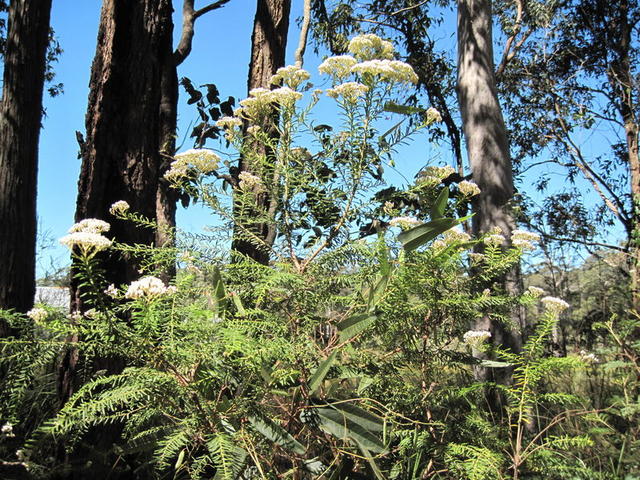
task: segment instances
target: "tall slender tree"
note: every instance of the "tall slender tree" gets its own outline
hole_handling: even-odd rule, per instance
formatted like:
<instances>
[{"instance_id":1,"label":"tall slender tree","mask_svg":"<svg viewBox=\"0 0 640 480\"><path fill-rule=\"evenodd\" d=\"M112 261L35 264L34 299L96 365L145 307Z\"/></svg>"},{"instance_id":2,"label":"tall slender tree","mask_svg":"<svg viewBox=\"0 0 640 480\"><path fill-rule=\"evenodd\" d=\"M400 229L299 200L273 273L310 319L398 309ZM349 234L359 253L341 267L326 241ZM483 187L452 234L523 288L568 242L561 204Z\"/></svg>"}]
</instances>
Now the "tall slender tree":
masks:
<instances>
[{"instance_id":1,"label":"tall slender tree","mask_svg":"<svg viewBox=\"0 0 640 480\"><path fill-rule=\"evenodd\" d=\"M291 0L258 0L252 36L251 58L249 67L248 86L249 91L255 88L270 88L270 79L276 73L277 69L284 66L291 4ZM273 245L277 234L274 222L260 220L250 224L237 224L234 230L234 237L231 250L265 264L269 263L269 247ZM265 192L256 192L256 212L267 212L267 215L275 215L278 199L269 197ZM240 158L237 174L243 171L252 172L252 168L245 158Z\"/></svg>"},{"instance_id":2,"label":"tall slender tree","mask_svg":"<svg viewBox=\"0 0 640 480\"><path fill-rule=\"evenodd\" d=\"M508 206L514 192L512 166L506 129L497 94L493 57L492 18L491 0L458 0L458 24L457 28L458 58L458 95L468 159L474 179L482 191L474 202L473 233L479 236L498 226L503 234L508 240L514 228L514 220ZM521 349L521 333L486 317L479 320L475 327L492 331L492 342L511 348L514 352ZM510 373L501 369L483 369L477 373L485 378L492 373L496 381L507 382ZM518 272L514 270L504 277L504 286L508 292L518 293Z\"/></svg>"},{"instance_id":3,"label":"tall slender tree","mask_svg":"<svg viewBox=\"0 0 640 480\"><path fill-rule=\"evenodd\" d=\"M35 290L36 208L36 189L38 154L38 145L42 114L42 97L45 79L46 57L50 26L51 0L13 0L9 4L7 38L4 47L4 64L2 98L0 105L0 226L0 308L25 312L32 306ZM5 325L0 323L0 336L8 333Z\"/></svg>"}]
</instances>

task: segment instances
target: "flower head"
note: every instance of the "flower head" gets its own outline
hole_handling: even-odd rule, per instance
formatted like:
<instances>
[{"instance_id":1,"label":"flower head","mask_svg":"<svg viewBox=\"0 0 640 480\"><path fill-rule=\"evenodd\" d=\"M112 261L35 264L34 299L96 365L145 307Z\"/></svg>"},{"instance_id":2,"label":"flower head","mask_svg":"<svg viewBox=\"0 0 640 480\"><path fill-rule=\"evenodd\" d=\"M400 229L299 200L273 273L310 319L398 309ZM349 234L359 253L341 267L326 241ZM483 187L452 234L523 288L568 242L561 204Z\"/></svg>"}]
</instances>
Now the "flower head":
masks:
<instances>
[{"instance_id":1,"label":"flower head","mask_svg":"<svg viewBox=\"0 0 640 480\"><path fill-rule=\"evenodd\" d=\"M541 301L545 307L546 311L556 314L558 314L571 306L568 303L561 299L552 296L548 296L541 299Z\"/></svg>"},{"instance_id":2,"label":"flower head","mask_svg":"<svg viewBox=\"0 0 640 480\"><path fill-rule=\"evenodd\" d=\"M412 83L414 84L418 82L418 78L411 66L403 62L392 60L368 60L356 64L351 69L352 73L364 76L374 76L379 78L379 80L391 83Z\"/></svg>"},{"instance_id":3,"label":"flower head","mask_svg":"<svg viewBox=\"0 0 640 480\"><path fill-rule=\"evenodd\" d=\"M404 229L409 228L422 224L422 222L413 217L405 216L397 217L390 220L389 223L392 227L398 226Z\"/></svg>"},{"instance_id":4,"label":"flower head","mask_svg":"<svg viewBox=\"0 0 640 480\"><path fill-rule=\"evenodd\" d=\"M238 176L239 180L239 188L244 191L252 191L257 192L264 191L264 185L259 177L251 173L246 171L242 171Z\"/></svg>"},{"instance_id":5,"label":"flower head","mask_svg":"<svg viewBox=\"0 0 640 480\"><path fill-rule=\"evenodd\" d=\"M125 298L134 299L149 297L159 296L167 293L168 288L166 286L159 278L152 276L146 276L130 284L125 294Z\"/></svg>"},{"instance_id":6,"label":"flower head","mask_svg":"<svg viewBox=\"0 0 640 480\"><path fill-rule=\"evenodd\" d=\"M109 211L112 215L116 216L124 214L129 211L130 207L130 206L127 202L123 200L119 200L111 205Z\"/></svg>"},{"instance_id":7,"label":"flower head","mask_svg":"<svg viewBox=\"0 0 640 480\"><path fill-rule=\"evenodd\" d=\"M231 130L235 127L242 127L242 119L235 117L225 116L216 121L216 126L217 126L226 130Z\"/></svg>"},{"instance_id":8,"label":"flower head","mask_svg":"<svg viewBox=\"0 0 640 480\"><path fill-rule=\"evenodd\" d=\"M454 168L448 165L443 167L429 166L421 170L418 174L418 182L421 184L426 184L432 186L440 184L443 180L447 178L456 172Z\"/></svg>"},{"instance_id":9,"label":"flower head","mask_svg":"<svg viewBox=\"0 0 640 480\"><path fill-rule=\"evenodd\" d=\"M294 65L290 65L277 69L276 74L271 77L271 83L277 85L281 84L295 90L303 82L309 80L310 76L309 72L301 68Z\"/></svg>"},{"instance_id":10,"label":"flower head","mask_svg":"<svg viewBox=\"0 0 640 480\"><path fill-rule=\"evenodd\" d=\"M485 341L491 337L491 333L489 331L481 330L475 331L477 330L469 330L463 335L463 339L464 343L472 347L477 348L481 346Z\"/></svg>"},{"instance_id":11,"label":"flower head","mask_svg":"<svg viewBox=\"0 0 640 480\"><path fill-rule=\"evenodd\" d=\"M36 307L28 311L26 315L33 320L36 324L41 323L48 317L49 313L46 309L40 307Z\"/></svg>"},{"instance_id":12,"label":"flower head","mask_svg":"<svg viewBox=\"0 0 640 480\"><path fill-rule=\"evenodd\" d=\"M526 293L531 296L535 298L538 298L542 296L545 292L543 289L535 286L529 286L527 289Z\"/></svg>"},{"instance_id":13,"label":"flower head","mask_svg":"<svg viewBox=\"0 0 640 480\"><path fill-rule=\"evenodd\" d=\"M350 76L352 67L357 64L357 60L353 57L349 55L342 55L340 56L336 56L330 57L325 60L319 65L318 69L321 74L327 74L332 76L336 81L341 81Z\"/></svg>"},{"instance_id":14,"label":"flower head","mask_svg":"<svg viewBox=\"0 0 640 480\"><path fill-rule=\"evenodd\" d=\"M176 154L175 159L171 164L169 169L164 176L167 180L174 181L178 181L182 178L188 176L189 172L193 170L201 174L208 174L217 169L220 157L209 149L189 149L189 150Z\"/></svg>"},{"instance_id":15,"label":"flower head","mask_svg":"<svg viewBox=\"0 0 640 480\"><path fill-rule=\"evenodd\" d=\"M82 220L71 227L68 232L71 233L83 232L99 234L109 231L110 227L110 224L104 221L97 219L91 218Z\"/></svg>"},{"instance_id":16,"label":"flower head","mask_svg":"<svg viewBox=\"0 0 640 480\"><path fill-rule=\"evenodd\" d=\"M112 244L111 240L97 233L85 232L74 232L59 239L59 242L71 249L77 247L85 254L91 252L97 252L109 248Z\"/></svg>"},{"instance_id":17,"label":"flower head","mask_svg":"<svg viewBox=\"0 0 640 480\"><path fill-rule=\"evenodd\" d=\"M383 40L375 34L365 34L353 38L349 43L348 48L349 53L353 54L358 60L363 61L378 59L392 59L395 53L395 50L391 42Z\"/></svg>"},{"instance_id":18,"label":"flower head","mask_svg":"<svg viewBox=\"0 0 640 480\"><path fill-rule=\"evenodd\" d=\"M472 197L480 194L481 191L477 184L473 182L464 180L458 184L458 188L461 194L465 197Z\"/></svg>"},{"instance_id":19,"label":"flower head","mask_svg":"<svg viewBox=\"0 0 640 480\"><path fill-rule=\"evenodd\" d=\"M442 117L439 111L433 107L429 107L426 112L425 116L425 120L427 125L431 125L435 123L439 123L442 122Z\"/></svg>"},{"instance_id":20,"label":"flower head","mask_svg":"<svg viewBox=\"0 0 640 480\"><path fill-rule=\"evenodd\" d=\"M512 245L523 250L534 250L535 246L530 242L536 242L540 240L540 236L534 233L522 230L513 230L511 237Z\"/></svg>"},{"instance_id":21,"label":"flower head","mask_svg":"<svg viewBox=\"0 0 640 480\"><path fill-rule=\"evenodd\" d=\"M483 239L484 244L488 246L498 247L502 245L503 245L506 240L504 236L500 234L490 234L486 236Z\"/></svg>"},{"instance_id":22,"label":"flower head","mask_svg":"<svg viewBox=\"0 0 640 480\"><path fill-rule=\"evenodd\" d=\"M369 91L369 87L363 84L356 82L348 82L346 83L340 84L326 91L327 95L333 98L343 97L346 102L351 103L356 103L360 97L364 96Z\"/></svg>"}]
</instances>

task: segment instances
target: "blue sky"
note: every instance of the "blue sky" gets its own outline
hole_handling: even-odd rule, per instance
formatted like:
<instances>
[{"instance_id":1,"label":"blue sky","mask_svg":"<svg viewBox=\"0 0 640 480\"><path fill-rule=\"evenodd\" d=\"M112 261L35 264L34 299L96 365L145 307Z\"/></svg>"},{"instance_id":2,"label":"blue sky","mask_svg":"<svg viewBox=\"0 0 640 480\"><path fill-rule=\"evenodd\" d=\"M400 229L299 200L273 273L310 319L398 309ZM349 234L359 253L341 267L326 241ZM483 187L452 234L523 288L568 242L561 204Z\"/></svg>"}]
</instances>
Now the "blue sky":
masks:
<instances>
[{"instance_id":1,"label":"blue sky","mask_svg":"<svg viewBox=\"0 0 640 480\"><path fill-rule=\"evenodd\" d=\"M54 98L46 96L44 100L46 112L41 135L38 188L38 213L41 231L54 239L62 237L73 222L80 161L77 157L78 149L75 132L84 132L84 119L87 103L90 70L95 48L101 0L54 0L51 21L64 52L55 67L56 81L64 83L64 94ZM231 95L239 99L246 95L246 83L255 0L231 0L227 5L198 19L192 53L179 68L179 76L188 76L194 84L215 83L223 96ZM405 178L410 178L425 164L453 163L449 149L430 145L423 136L414 141L413 145L400 150L396 163ZM196 206L178 212L178 226L184 230L197 232L213 220L206 212ZM68 263L68 253L64 247L57 245L42 252L40 256L38 275L42 275L52 260L59 265ZM186 105L185 96L181 90L178 143L184 140L190 129L191 122L196 120L196 110ZM438 41L451 46L450 55L455 55L454 15L447 13L447 22L437 34ZM291 20L287 63L293 63L293 54L299 34L297 21ZM315 56L312 48L308 48L305 57L305 66L314 76L320 59ZM181 1L175 0L174 23L176 27L176 44L181 24ZM302 1L295 0L292 20L300 16ZM404 183L403 176L390 172L392 183ZM563 175L558 172L554 176L560 186L563 181ZM335 123L335 118L322 118L323 123ZM205 0L196 0L196 7L206 4ZM529 182L520 183L520 188L526 189ZM187 138L183 149L192 146ZM319 114L328 114L328 110L319 109Z\"/></svg>"}]
</instances>

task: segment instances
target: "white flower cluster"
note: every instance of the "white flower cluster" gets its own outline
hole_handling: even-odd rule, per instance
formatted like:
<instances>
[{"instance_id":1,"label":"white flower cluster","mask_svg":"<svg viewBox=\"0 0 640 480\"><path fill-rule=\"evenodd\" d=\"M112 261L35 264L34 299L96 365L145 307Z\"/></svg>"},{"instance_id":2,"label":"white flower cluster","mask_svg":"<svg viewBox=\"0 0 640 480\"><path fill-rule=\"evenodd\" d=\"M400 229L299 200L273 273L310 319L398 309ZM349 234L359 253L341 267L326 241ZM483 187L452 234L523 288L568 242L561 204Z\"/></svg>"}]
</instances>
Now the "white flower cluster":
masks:
<instances>
[{"instance_id":1,"label":"white flower cluster","mask_svg":"<svg viewBox=\"0 0 640 480\"><path fill-rule=\"evenodd\" d=\"M451 166L448 165L443 167L431 166L425 168L421 170L418 174L418 179L419 183L434 186L440 183L445 179L457 171Z\"/></svg>"},{"instance_id":2,"label":"white flower cluster","mask_svg":"<svg viewBox=\"0 0 640 480\"><path fill-rule=\"evenodd\" d=\"M342 55L330 57L325 60L319 65L318 69L320 73L330 75L339 82L350 76L352 67L357 64L357 60L353 57L349 55Z\"/></svg>"},{"instance_id":3,"label":"white flower cluster","mask_svg":"<svg viewBox=\"0 0 640 480\"><path fill-rule=\"evenodd\" d=\"M413 217L405 216L397 217L390 220L389 223L393 228L397 226L403 228L410 228L422 224L422 222Z\"/></svg>"},{"instance_id":4,"label":"white flower cluster","mask_svg":"<svg viewBox=\"0 0 640 480\"><path fill-rule=\"evenodd\" d=\"M271 77L271 83L277 85L284 85L294 90L298 88L300 84L310 79L310 73L301 68L294 65L290 65L277 69L276 74Z\"/></svg>"},{"instance_id":5,"label":"white flower cluster","mask_svg":"<svg viewBox=\"0 0 640 480\"><path fill-rule=\"evenodd\" d=\"M275 103L284 107L291 107L294 103L302 98L303 94L285 86L272 90L261 88L252 89L249 93L249 97L240 101L241 108L235 111L234 115L253 120L259 119L271 113Z\"/></svg>"},{"instance_id":6,"label":"white flower cluster","mask_svg":"<svg viewBox=\"0 0 640 480\"><path fill-rule=\"evenodd\" d=\"M540 240L540 236L534 233L522 230L516 230L513 230L511 238L512 245L523 250L534 250L535 246L530 242L536 242Z\"/></svg>"},{"instance_id":7,"label":"white flower cluster","mask_svg":"<svg viewBox=\"0 0 640 480\"><path fill-rule=\"evenodd\" d=\"M488 246L498 247L502 245L503 245L506 240L504 236L498 233L491 233L493 234L486 235L483 239L483 243Z\"/></svg>"},{"instance_id":8,"label":"white flower cluster","mask_svg":"<svg viewBox=\"0 0 640 480\"><path fill-rule=\"evenodd\" d=\"M15 437L15 435L13 431L13 425L8 422L1 426L0 428L0 433L3 437L7 438L11 438Z\"/></svg>"},{"instance_id":9,"label":"white flower cluster","mask_svg":"<svg viewBox=\"0 0 640 480\"><path fill-rule=\"evenodd\" d=\"M457 228L451 228L443 233L442 238L443 239L437 240L433 243L433 248L445 248L453 244L469 242L471 238L468 234Z\"/></svg>"},{"instance_id":10,"label":"white flower cluster","mask_svg":"<svg viewBox=\"0 0 640 480\"><path fill-rule=\"evenodd\" d=\"M463 339L464 343L472 347L477 348L481 345L487 340L491 337L491 333L489 331L481 330L475 331L477 330L469 330L463 335Z\"/></svg>"},{"instance_id":11,"label":"white flower cluster","mask_svg":"<svg viewBox=\"0 0 640 480\"><path fill-rule=\"evenodd\" d=\"M340 84L326 91L327 95L333 98L343 97L346 102L351 103L356 103L360 97L364 96L369 91L369 87L363 84L356 82L348 82L346 83Z\"/></svg>"},{"instance_id":12,"label":"white flower cluster","mask_svg":"<svg viewBox=\"0 0 640 480\"><path fill-rule=\"evenodd\" d=\"M190 170L194 170L201 174L206 174L210 173L216 169L220 160L219 156L210 150L206 149L190 149L186 151L176 154L175 159L171 164L169 169L164 176L167 180L173 181L177 181L187 176Z\"/></svg>"},{"instance_id":13,"label":"white flower cluster","mask_svg":"<svg viewBox=\"0 0 640 480\"><path fill-rule=\"evenodd\" d=\"M261 179L257 176L250 173L251 172L243 171L238 175L239 181L239 187L241 190L259 192L264 191L264 186Z\"/></svg>"},{"instance_id":14,"label":"white flower cluster","mask_svg":"<svg viewBox=\"0 0 640 480\"><path fill-rule=\"evenodd\" d=\"M85 219L73 225L68 231L70 233L74 233L83 232L99 234L110 231L110 224L104 221L98 219L88 218L90 219Z\"/></svg>"},{"instance_id":15,"label":"white flower cluster","mask_svg":"<svg viewBox=\"0 0 640 480\"><path fill-rule=\"evenodd\" d=\"M112 241L100 234L109 231L110 225L106 222L96 219L85 219L72 226L69 230L69 234L59 239L59 242L71 249L78 247L84 255L90 252L95 252L111 247Z\"/></svg>"},{"instance_id":16,"label":"white flower cluster","mask_svg":"<svg viewBox=\"0 0 640 480\"><path fill-rule=\"evenodd\" d=\"M587 363L598 363L599 359L594 353L590 353L584 350L580 350L579 354L582 360Z\"/></svg>"},{"instance_id":17,"label":"white flower cluster","mask_svg":"<svg viewBox=\"0 0 640 480\"><path fill-rule=\"evenodd\" d=\"M415 84L418 82L418 78L411 66L403 62L395 60L379 60L375 59L358 63L351 68L352 73L363 75L369 75L379 77L379 79L391 83L410 83Z\"/></svg>"},{"instance_id":18,"label":"white flower cluster","mask_svg":"<svg viewBox=\"0 0 640 480\"><path fill-rule=\"evenodd\" d=\"M442 122L442 117L439 111L433 107L431 107L427 109L425 116L425 121L427 125L431 125L435 123L438 123Z\"/></svg>"},{"instance_id":19,"label":"white flower cluster","mask_svg":"<svg viewBox=\"0 0 640 480\"><path fill-rule=\"evenodd\" d=\"M534 286L529 286L527 289L526 293L531 296L535 298L538 298L544 295L545 291L541 288Z\"/></svg>"},{"instance_id":20,"label":"white flower cluster","mask_svg":"<svg viewBox=\"0 0 640 480\"><path fill-rule=\"evenodd\" d=\"M134 299L149 297L159 296L167 294L172 294L176 292L176 287L171 286L167 287L159 278L152 276L147 276L133 282L129 285L125 294L125 298Z\"/></svg>"},{"instance_id":21,"label":"white flower cluster","mask_svg":"<svg viewBox=\"0 0 640 480\"><path fill-rule=\"evenodd\" d=\"M349 53L353 54L359 61L365 61L375 59L393 59L395 52L395 50L391 42L383 40L375 34L365 34L353 38L349 43L348 48Z\"/></svg>"},{"instance_id":22,"label":"white flower cluster","mask_svg":"<svg viewBox=\"0 0 640 480\"><path fill-rule=\"evenodd\" d=\"M461 194L465 197L472 197L480 194L481 192L480 188L474 182L463 180L458 184L458 188Z\"/></svg>"},{"instance_id":23,"label":"white flower cluster","mask_svg":"<svg viewBox=\"0 0 640 480\"><path fill-rule=\"evenodd\" d=\"M119 292L118 291L114 284L110 284L104 291L105 294L113 298L117 297Z\"/></svg>"},{"instance_id":24,"label":"white flower cluster","mask_svg":"<svg viewBox=\"0 0 640 480\"><path fill-rule=\"evenodd\" d=\"M563 300L555 297L548 296L541 299L541 303L542 302L546 310L557 315L571 306Z\"/></svg>"},{"instance_id":25,"label":"white flower cluster","mask_svg":"<svg viewBox=\"0 0 640 480\"><path fill-rule=\"evenodd\" d=\"M29 310L26 314L27 316L33 320L36 324L41 323L48 317L49 313L46 309L39 307L34 307L33 309Z\"/></svg>"},{"instance_id":26,"label":"white flower cluster","mask_svg":"<svg viewBox=\"0 0 640 480\"><path fill-rule=\"evenodd\" d=\"M242 127L242 120L235 117L225 116L216 121L216 126L217 126L226 130L231 130L235 127Z\"/></svg>"},{"instance_id":27,"label":"white flower cluster","mask_svg":"<svg viewBox=\"0 0 640 480\"><path fill-rule=\"evenodd\" d=\"M123 200L119 200L119 201L114 202L111 206L109 210L110 213L115 216L122 215L129 211L130 207L130 206L127 202Z\"/></svg>"}]
</instances>

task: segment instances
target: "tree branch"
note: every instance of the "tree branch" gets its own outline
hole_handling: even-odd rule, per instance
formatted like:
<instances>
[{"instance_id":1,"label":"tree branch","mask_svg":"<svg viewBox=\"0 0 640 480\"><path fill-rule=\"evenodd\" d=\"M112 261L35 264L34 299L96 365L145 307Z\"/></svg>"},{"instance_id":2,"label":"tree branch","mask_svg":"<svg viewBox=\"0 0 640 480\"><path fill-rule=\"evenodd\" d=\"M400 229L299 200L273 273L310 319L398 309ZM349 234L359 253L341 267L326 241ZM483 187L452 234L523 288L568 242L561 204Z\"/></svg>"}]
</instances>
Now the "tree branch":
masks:
<instances>
[{"instance_id":1,"label":"tree branch","mask_svg":"<svg viewBox=\"0 0 640 480\"><path fill-rule=\"evenodd\" d=\"M303 59L306 47L311 14L311 0L304 0L303 18L298 46L295 52L295 64L298 68L302 68L303 63Z\"/></svg>"},{"instance_id":2,"label":"tree branch","mask_svg":"<svg viewBox=\"0 0 640 480\"><path fill-rule=\"evenodd\" d=\"M194 33L194 25L197 18L209 12L222 7L231 0L219 0L204 7L196 11L194 5L195 0L183 0L183 14L181 38L177 47L174 53L174 61L176 66L180 65L188 56L191 52Z\"/></svg>"}]
</instances>

